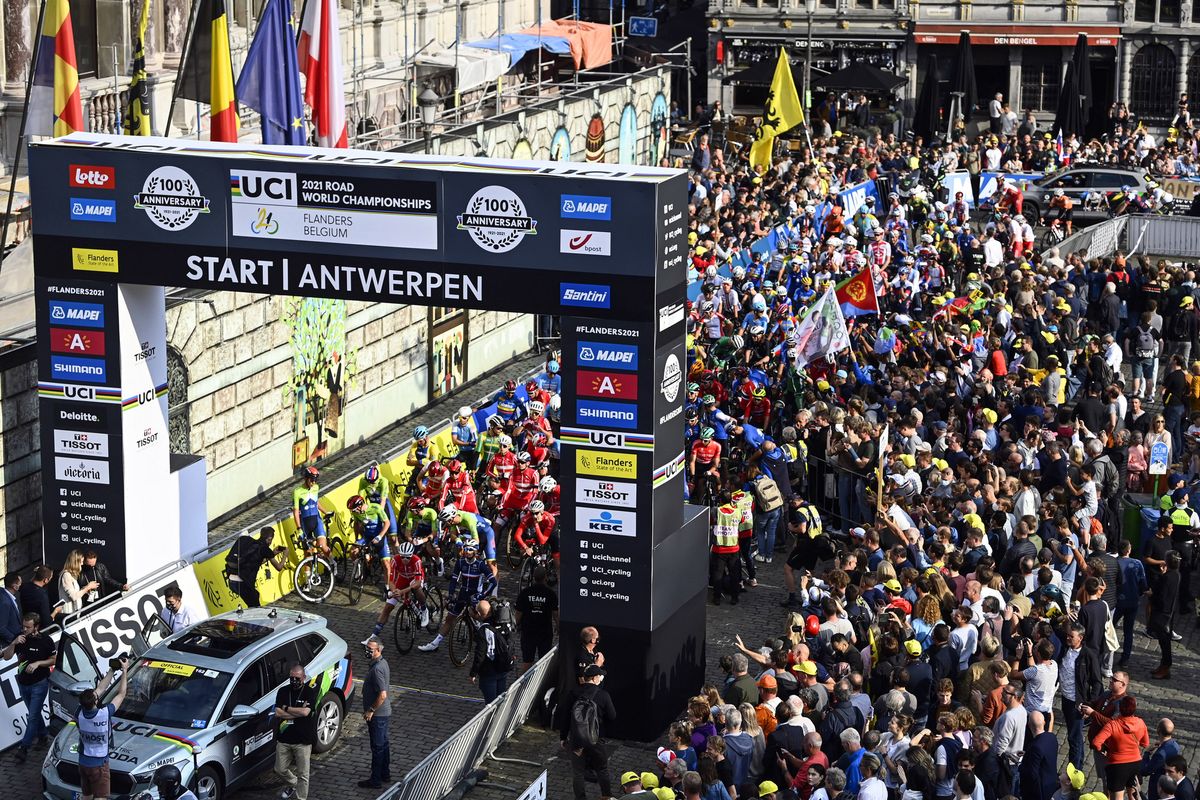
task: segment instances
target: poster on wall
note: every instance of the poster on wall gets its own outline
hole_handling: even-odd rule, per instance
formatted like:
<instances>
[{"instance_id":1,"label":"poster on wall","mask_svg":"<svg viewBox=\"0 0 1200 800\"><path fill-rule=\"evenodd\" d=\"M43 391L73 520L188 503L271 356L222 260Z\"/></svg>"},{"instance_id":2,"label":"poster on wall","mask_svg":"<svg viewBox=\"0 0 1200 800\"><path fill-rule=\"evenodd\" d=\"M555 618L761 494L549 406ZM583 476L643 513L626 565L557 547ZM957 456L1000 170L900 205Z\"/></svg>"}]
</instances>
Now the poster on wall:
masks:
<instances>
[{"instance_id":1,"label":"poster on wall","mask_svg":"<svg viewBox=\"0 0 1200 800\"><path fill-rule=\"evenodd\" d=\"M557 161L571 161L571 146L570 135L565 127L559 126L553 135L551 140L550 151L550 159Z\"/></svg>"},{"instance_id":2,"label":"poster on wall","mask_svg":"<svg viewBox=\"0 0 1200 800\"><path fill-rule=\"evenodd\" d=\"M596 163L605 161L605 125L601 114L594 114L587 127L585 156L587 161Z\"/></svg>"},{"instance_id":3,"label":"poster on wall","mask_svg":"<svg viewBox=\"0 0 1200 800\"><path fill-rule=\"evenodd\" d=\"M443 309L433 309L431 313L431 326L429 363L430 375L430 401L436 400L456 390L466 381L466 313L456 313L442 321L435 321L432 316Z\"/></svg>"},{"instance_id":4,"label":"poster on wall","mask_svg":"<svg viewBox=\"0 0 1200 800\"><path fill-rule=\"evenodd\" d=\"M296 468L340 451L344 447L345 413L347 391L357 372L357 353L347 348L346 303L343 299L284 298L283 320L289 325L289 345L292 356L292 376L283 389L285 405L292 409L293 427L292 467Z\"/></svg>"},{"instance_id":5,"label":"poster on wall","mask_svg":"<svg viewBox=\"0 0 1200 800\"><path fill-rule=\"evenodd\" d=\"M514 144L512 158L518 160L533 160L533 151L532 146L527 138L522 137Z\"/></svg>"},{"instance_id":6,"label":"poster on wall","mask_svg":"<svg viewBox=\"0 0 1200 800\"><path fill-rule=\"evenodd\" d=\"M619 164L637 164L636 153L638 134L638 124L636 110L632 104L627 103L622 112L619 133Z\"/></svg>"},{"instance_id":7,"label":"poster on wall","mask_svg":"<svg viewBox=\"0 0 1200 800\"><path fill-rule=\"evenodd\" d=\"M657 166L667 153L669 145L669 108L665 96L660 92L654 98L651 108L648 145L647 162L649 166Z\"/></svg>"}]
</instances>

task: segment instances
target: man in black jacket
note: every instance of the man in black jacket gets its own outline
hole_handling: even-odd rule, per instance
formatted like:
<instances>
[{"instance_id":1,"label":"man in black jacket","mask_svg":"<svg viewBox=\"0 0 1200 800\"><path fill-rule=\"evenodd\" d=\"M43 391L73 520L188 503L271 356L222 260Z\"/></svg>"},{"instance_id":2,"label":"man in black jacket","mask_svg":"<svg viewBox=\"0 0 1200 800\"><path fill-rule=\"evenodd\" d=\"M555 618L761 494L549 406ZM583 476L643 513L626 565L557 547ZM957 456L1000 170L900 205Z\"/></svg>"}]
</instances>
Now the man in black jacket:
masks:
<instances>
[{"instance_id":1,"label":"man in black jacket","mask_svg":"<svg viewBox=\"0 0 1200 800\"><path fill-rule=\"evenodd\" d=\"M1160 666L1150 674L1152 678L1166 680L1170 678L1170 668L1172 664L1172 630L1179 599L1181 578L1180 567L1182 559L1177 551L1172 550L1167 556L1167 570L1155 588L1151 596L1150 611L1148 626L1151 634L1158 638L1161 652Z\"/></svg>"},{"instance_id":2,"label":"man in black jacket","mask_svg":"<svg viewBox=\"0 0 1200 800\"><path fill-rule=\"evenodd\" d=\"M980 781L983 787L985 800L996 800L1009 794L1012 783L1005 766L991 748L993 740L993 731L989 726L981 725L973 729L972 746L974 753L976 779Z\"/></svg>"},{"instance_id":3,"label":"man in black jacket","mask_svg":"<svg viewBox=\"0 0 1200 800\"><path fill-rule=\"evenodd\" d=\"M507 633L498 629L493 623L491 602L486 599L479 601L476 607L477 618L484 621L476 631L477 641L474 650L474 658L470 671L471 683L478 683L485 702L489 703L506 689L508 674L514 663Z\"/></svg>"},{"instance_id":4,"label":"man in black jacket","mask_svg":"<svg viewBox=\"0 0 1200 800\"><path fill-rule=\"evenodd\" d=\"M1059 677L1062 700L1063 717L1066 727L1069 751L1068 762L1080 766L1084 755L1084 724L1079 709L1080 705L1097 696L1105 689L1099 653L1093 648L1084 645L1085 627L1077 622L1072 622L1062 635L1065 645L1059 652Z\"/></svg>"},{"instance_id":5,"label":"man in black jacket","mask_svg":"<svg viewBox=\"0 0 1200 800\"><path fill-rule=\"evenodd\" d=\"M127 584L112 577L106 565L98 561L98 553L93 550L87 550L84 555L84 562L81 568L81 584L95 582L99 584L98 589L84 597L85 605L93 603L110 594L119 591L123 592L129 589Z\"/></svg>"},{"instance_id":6,"label":"man in black jacket","mask_svg":"<svg viewBox=\"0 0 1200 800\"><path fill-rule=\"evenodd\" d=\"M594 772L599 783L601 796L605 798L612 797L611 778L608 771L608 754L600 739L593 743L579 741L573 728L576 706L581 701L594 702L599 726L599 736L603 736L605 726L616 721L616 712L610 696L600 685L606 673L602 667L592 663L584 669L580 685L571 689L556 711L555 727L559 730L562 748L568 752L572 768L573 789L575 800L586 800L586 777L588 772Z\"/></svg>"},{"instance_id":7,"label":"man in black jacket","mask_svg":"<svg viewBox=\"0 0 1200 800\"><path fill-rule=\"evenodd\" d=\"M53 622L54 616L61 611L62 605L51 607L46 587L54 575L53 569L45 565L40 565L34 569L32 580L21 582L18 595L22 612L35 611L42 620L51 620L44 626L49 627Z\"/></svg>"}]
</instances>

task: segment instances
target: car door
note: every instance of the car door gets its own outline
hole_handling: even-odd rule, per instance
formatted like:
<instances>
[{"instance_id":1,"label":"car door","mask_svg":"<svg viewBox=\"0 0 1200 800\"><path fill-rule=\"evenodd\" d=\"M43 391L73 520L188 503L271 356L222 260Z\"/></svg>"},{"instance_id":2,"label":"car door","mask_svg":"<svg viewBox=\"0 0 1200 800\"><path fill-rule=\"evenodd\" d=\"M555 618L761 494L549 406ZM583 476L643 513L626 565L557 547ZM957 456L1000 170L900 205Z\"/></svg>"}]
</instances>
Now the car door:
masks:
<instances>
[{"instance_id":1,"label":"car door","mask_svg":"<svg viewBox=\"0 0 1200 800\"><path fill-rule=\"evenodd\" d=\"M95 688L101 678L107 671L108 664L99 665L91 648L68 632L63 632L60 637L55 662L55 668L50 675L49 697L52 716L66 722L73 720L79 704L78 694L86 688Z\"/></svg>"},{"instance_id":2,"label":"car door","mask_svg":"<svg viewBox=\"0 0 1200 800\"><path fill-rule=\"evenodd\" d=\"M171 629L159 615L155 614L149 618L141 630L135 637L130 646L130 653L133 658L137 658L162 641L172 635Z\"/></svg>"},{"instance_id":3,"label":"car door","mask_svg":"<svg viewBox=\"0 0 1200 800\"><path fill-rule=\"evenodd\" d=\"M261 759L260 749L266 749L271 737L272 710L269 701L265 706L263 700L265 692L265 656L254 661L237 676L218 717L217 726L223 730L218 734L224 741L228 758L224 766L228 784L238 783L254 774ZM247 707L254 710L254 714L244 717L233 714L235 709Z\"/></svg>"}]
</instances>

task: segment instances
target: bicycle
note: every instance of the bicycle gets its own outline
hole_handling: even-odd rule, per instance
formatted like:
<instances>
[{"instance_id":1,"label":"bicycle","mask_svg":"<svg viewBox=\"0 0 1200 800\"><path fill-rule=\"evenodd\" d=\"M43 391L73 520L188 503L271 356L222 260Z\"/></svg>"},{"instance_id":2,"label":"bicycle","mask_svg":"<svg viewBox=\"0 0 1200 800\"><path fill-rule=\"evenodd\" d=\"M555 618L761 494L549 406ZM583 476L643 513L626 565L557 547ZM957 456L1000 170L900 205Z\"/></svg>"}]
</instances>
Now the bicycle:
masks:
<instances>
[{"instance_id":1,"label":"bicycle","mask_svg":"<svg viewBox=\"0 0 1200 800\"><path fill-rule=\"evenodd\" d=\"M393 624L393 635L399 653L409 653L415 643L416 633L419 627L420 614L413 593L406 594L403 602L396 612ZM425 595L425 604L429 614L429 621L425 628L429 633L438 630L444 616L445 608L444 597L439 589L426 583L423 588Z\"/></svg>"},{"instance_id":2,"label":"bicycle","mask_svg":"<svg viewBox=\"0 0 1200 800\"><path fill-rule=\"evenodd\" d=\"M479 628L481 623L474 618L473 608L466 608L453 625L449 633L449 653L451 662L457 667L461 667L473 658Z\"/></svg>"},{"instance_id":3,"label":"bicycle","mask_svg":"<svg viewBox=\"0 0 1200 800\"><path fill-rule=\"evenodd\" d=\"M294 585L298 594L307 601L313 603L323 603L332 592L336 581L336 569L332 561L317 551L314 540L309 536L297 531L293 536L298 547L305 555L294 569L293 576Z\"/></svg>"},{"instance_id":4,"label":"bicycle","mask_svg":"<svg viewBox=\"0 0 1200 800\"><path fill-rule=\"evenodd\" d=\"M351 543L341 562L341 574L344 575L348 601L350 605L356 605L361 597L364 586L368 583L377 584L384 581L384 577L381 558L377 557L366 547Z\"/></svg>"},{"instance_id":5,"label":"bicycle","mask_svg":"<svg viewBox=\"0 0 1200 800\"><path fill-rule=\"evenodd\" d=\"M558 575L557 565L550 551L548 544L544 545L534 544L533 549L533 554L529 556L523 556L518 579L518 597L522 591L533 583L533 573L537 566L544 566L547 573L547 584L553 586L557 583Z\"/></svg>"}]
</instances>

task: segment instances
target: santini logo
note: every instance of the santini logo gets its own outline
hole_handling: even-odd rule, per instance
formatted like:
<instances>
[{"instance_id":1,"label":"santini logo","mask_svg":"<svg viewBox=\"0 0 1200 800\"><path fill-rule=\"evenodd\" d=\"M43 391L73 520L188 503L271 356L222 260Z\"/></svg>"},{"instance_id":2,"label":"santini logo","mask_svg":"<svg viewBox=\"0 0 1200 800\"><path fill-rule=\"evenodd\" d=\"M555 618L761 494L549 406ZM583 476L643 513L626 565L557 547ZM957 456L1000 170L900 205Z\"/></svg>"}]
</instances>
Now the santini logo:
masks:
<instances>
[{"instance_id":1,"label":"santini logo","mask_svg":"<svg viewBox=\"0 0 1200 800\"><path fill-rule=\"evenodd\" d=\"M566 306L607 309L611 307L611 291L609 286L571 283L560 283L561 304Z\"/></svg>"},{"instance_id":2,"label":"santini logo","mask_svg":"<svg viewBox=\"0 0 1200 800\"><path fill-rule=\"evenodd\" d=\"M611 221L611 198L604 196L593 196L561 195L561 217L569 219L580 219L602 221Z\"/></svg>"},{"instance_id":3,"label":"santini logo","mask_svg":"<svg viewBox=\"0 0 1200 800\"><path fill-rule=\"evenodd\" d=\"M590 231L566 229L560 231L560 252L568 254L576 254L602 256L607 256L611 254L611 233L606 231Z\"/></svg>"}]
</instances>

